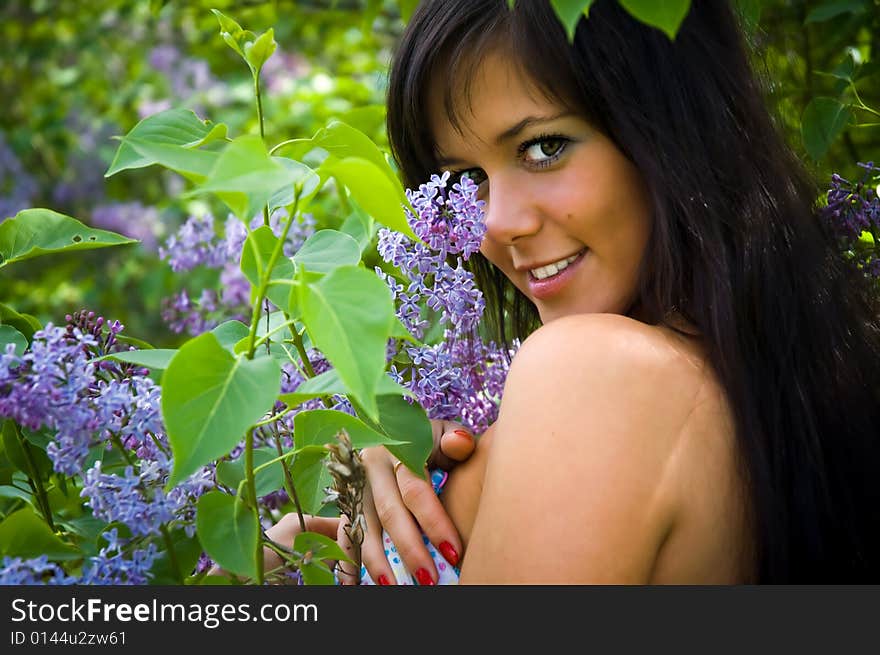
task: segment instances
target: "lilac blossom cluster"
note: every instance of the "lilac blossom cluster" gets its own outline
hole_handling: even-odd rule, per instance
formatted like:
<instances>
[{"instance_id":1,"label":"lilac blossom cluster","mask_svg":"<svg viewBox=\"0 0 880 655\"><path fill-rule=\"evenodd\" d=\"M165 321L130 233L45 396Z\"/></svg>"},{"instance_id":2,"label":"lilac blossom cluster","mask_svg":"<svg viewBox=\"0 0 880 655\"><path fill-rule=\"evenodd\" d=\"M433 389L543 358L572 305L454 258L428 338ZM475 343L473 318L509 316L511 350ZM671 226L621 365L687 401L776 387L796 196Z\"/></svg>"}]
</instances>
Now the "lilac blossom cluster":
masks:
<instances>
[{"instance_id":1,"label":"lilac blossom cluster","mask_svg":"<svg viewBox=\"0 0 880 655\"><path fill-rule=\"evenodd\" d=\"M407 190L407 198L417 213L407 212L409 224L422 242L414 242L399 232L383 229L379 232L378 252L384 261L398 267L406 279L402 282L377 267L376 272L388 285L396 302L398 318L414 336L422 340L430 324L426 307L434 311L436 320L445 328L441 343L416 346L405 342L389 347L390 372L397 381L411 389L430 418L459 420L477 433L484 432L497 416L497 406L512 355L492 342L484 342L477 329L486 305L472 273L464 268L464 262L479 249L485 230L482 201L477 198L477 185L467 177L447 188L450 174L446 172L442 176L434 175L416 191Z\"/></svg>"},{"instance_id":2,"label":"lilac blossom cluster","mask_svg":"<svg viewBox=\"0 0 880 655\"><path fill-rule=\"evenodd\" d=\"M185 289L163 302L163 318L173 332L196 336L215 327L222 321L230 319L247 320L250 313L250 286L239 267L242 248L247 236L247 228L233 216L228 216L221 235L218 231L215 218L210 214L190 216L175 234L171 235L163 246L159 246L160 257L168 262L173 272L184 272L199 266L220 270L219 289L205 288L194 298ZM306 214L296 218L284 246L284 254L291 257L315 230L315 221L311 215ZM270 228L279 238L288 215L286 210L278 209L270 216ZM264 223L261 215L251 221L250 228L255 229Z\"/></svg>"},{"instance_id":3,"label":"lilac blossom cluster","mask_svg":"<svg viewBox=\"0 0 880 655\"><path fill-rule=\"evenodd\" d=\"M126 525L132 537L121 540L113 530L104 534L109 544L83 566L82 583L143 584L157 552L150 539L159 537L164 525L182 526L191 537L194 533L195 503L201 494L214 487L212 467L205 467L168 492L163 488L174 465L160 412L160 388L149 378L147 369L101 357L127 349L117 338L124 327L117 321L109 322L91 312L77 312L64 327L49 325L34 333L30 347L21 355L10 344L0 360L0 418L10 418L28 431L45 431L50 437L46 452L57 474L82 477L81 496L94 517L108 523L118 522ZM40 561L4 561L0 583L27 576L64 582Z\"/></svg>"},{"instance_id":4,"label":"lilac blossom cluster","mask_svg":"<svg viewBox=\"0 0 880 655\"><path fill-rule=\"evenodd\" d=\"M860 181L852 182L835 173L832 177L831 187L827 195L827 206L822 209L822 216L827 222L846 250L850 251L865 274L873 278L880 278L880 209L880 198L877 191L872 185L880 181L880 168L869 162L857 164L866 170ZM869 233L874 241L865 242L860 239L863 233Z\"/></svg>"}]
</instances>

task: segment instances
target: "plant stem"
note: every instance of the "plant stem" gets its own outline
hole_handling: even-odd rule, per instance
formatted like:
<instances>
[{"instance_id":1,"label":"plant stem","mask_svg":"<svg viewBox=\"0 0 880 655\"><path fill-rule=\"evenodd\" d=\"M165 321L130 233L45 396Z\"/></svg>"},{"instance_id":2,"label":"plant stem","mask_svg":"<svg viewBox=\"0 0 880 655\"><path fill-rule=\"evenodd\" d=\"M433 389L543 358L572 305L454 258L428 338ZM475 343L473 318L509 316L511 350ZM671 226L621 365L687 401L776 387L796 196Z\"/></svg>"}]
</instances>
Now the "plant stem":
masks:
<instances>
[{"instance_id":1,"label":"plant stem","mask_svg":"<svg viewBox=\"0 0 880 655\"><path fill-rule=\"evenodd\" d=\"M288 467L284 461L281 465L284 474L285 488L287 492L294 504L298 517L302 532L307 532L306 527L300 501L299 501L292 476ZM284 455L276 424L272 428L276 451L280 457Z\"/></svg>"},{"instance_id":2,"label":"plant stem","mask_svg":"<svg viewBox=\"0 0 880 655\"><path fill-rule=\"evenodd\" d=\"M259 516L259 511L257 500L254 470L253 452L254 448L254 430L250 429L247 434L246 440L245 463L246 482L250 504L253 509L258 534L262 532ZM264 561L263 544L261 539L257 539L255 553L255 557L257 576L257 584L262 586L264 574Z\"/></svg>"},{"instance_id":3,"label":"plant stem","mask_svg":"<svg viewBox=\"0 0 880 655\"><path fill-rule=\"evenodd\" d=\"M29 482L34 490L41 511L47 524L54 533L56 531L47 495L37 468L36 463L30 450L30 446L24 438L17 426L13 426L23 452L33 475L29 477Z\"/></svg>"},{"instance_id":4,"label":"plant stem","mask_svg":"<svg viewBox=\"0 0 880 655\"><path fill-rule=\"evenodd\" d=\"M254 80L254 90L256 101L259 126L261 139L265 140L264 116L262 104L260 84L260 76L259 71L255 71L253 76ZM265 226L269 226L269 209L268 204L263 207L263 222Z\"/></svg>"},{"instance_id":5,"label":"plant stem","mask_svg":"<svg viewBox=\"0 0 880 655\"><path fill-rule=\"evenodd\" d=\"M294 205L289 219L285 225L281 236L276 243L261 277L250 328L247 359L253 359L256 348L256 335L258 324L262 311L262 306L271 278L271 273L283 250L283 246L286 241L290 228L295 218L301 189L297 188L295 195Z\"/></svg>"},{"instance_id":6,"label":"plant stem","mask_svg":"<svg viewBox=\"0 0 880 655\"><path fill-rule=\"evenodd\" d=\"M178 582L183 583L183 577L171 537L166 525L162 524L160 529L169 557L172 569Z\"/></svg>"}]
</instances>

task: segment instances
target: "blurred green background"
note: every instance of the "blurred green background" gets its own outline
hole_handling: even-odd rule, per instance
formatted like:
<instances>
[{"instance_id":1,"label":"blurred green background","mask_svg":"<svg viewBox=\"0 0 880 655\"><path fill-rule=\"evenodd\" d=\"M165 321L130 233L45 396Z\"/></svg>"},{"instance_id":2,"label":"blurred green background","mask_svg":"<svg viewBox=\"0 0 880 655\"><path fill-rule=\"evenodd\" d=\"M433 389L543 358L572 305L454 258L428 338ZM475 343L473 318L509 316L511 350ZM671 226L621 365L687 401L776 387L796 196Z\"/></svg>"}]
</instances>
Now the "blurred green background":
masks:
<instances>
[{"instance_id":1,"label":"blurred green background","mask_svg":"<svg viewBox=\"0 0 880 655\"><path fill-rule=\"evenodd\" d=\"M218 284L218 270L208 269L174 275L157 250L196 208L175 199L184 184L175 174L152 167L103 179L117 145L111 137L127 133L141 118L171 106L191 108L201 117L227 123L231 134L258 133L250 73L239 57L223 43L212 7L220 10L257 34L273 26L279 49L262 70L267 143L311 135L333 117L343 117L385 147L383 99L388 60L414 2L407 0L356 0L284 2L202 2L3 0L0 13L0 221L26 207L48 207L92 225L140 238L142 245L39 258L0 270L0 302L47 322L63 323L64 315L85 307L125 323L127 333L163 347L180 343L186 336L172 333L162 318L162 301L185 287L197 296L200 288ZM767 84L768 100L794 147L824 189L832 172L858 177L857 161L880 160L880 22L880 0L738 0L758 70ZM333 216L318 203L314 211L319 225L333 225Z\"/></svg>"}]
</instances>

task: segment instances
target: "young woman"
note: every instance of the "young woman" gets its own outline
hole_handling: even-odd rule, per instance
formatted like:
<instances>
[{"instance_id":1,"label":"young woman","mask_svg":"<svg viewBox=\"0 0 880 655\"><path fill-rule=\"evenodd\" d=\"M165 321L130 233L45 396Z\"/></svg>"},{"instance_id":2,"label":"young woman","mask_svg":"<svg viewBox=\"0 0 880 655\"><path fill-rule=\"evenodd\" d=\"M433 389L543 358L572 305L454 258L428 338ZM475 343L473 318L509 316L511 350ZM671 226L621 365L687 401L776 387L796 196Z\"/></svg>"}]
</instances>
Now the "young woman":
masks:
<instances>
[{"instance_id":1,"label":"young woman","mask_svg":"<svg viewBox=\"0 0 880 655\"><path fill-rule=\"evenodd\" d=\"M427 487L380 448L365 453L372 494L363 559L374 580L395 581L380 540L383 526L418 579L429 584L438 578L419 533L462 558L462 583L859 583L880 581L880 359L877 310L861 274L844 261L812 208L816 190L773 126L751 72L735 15L725 0L695 1L675 40L634 20L612 0L596 0L570 44L548 1L521 0L509 11L506 0L426 0L411 19L393 62L388 95L388 135L407 185L416 186L435 172L467 173L480 187L488 230L475 267L501 339L524 338L508 376L497 422L480 440L475 456L453 470L442 497L447 517Z\"/></svg>"}]
</instances>

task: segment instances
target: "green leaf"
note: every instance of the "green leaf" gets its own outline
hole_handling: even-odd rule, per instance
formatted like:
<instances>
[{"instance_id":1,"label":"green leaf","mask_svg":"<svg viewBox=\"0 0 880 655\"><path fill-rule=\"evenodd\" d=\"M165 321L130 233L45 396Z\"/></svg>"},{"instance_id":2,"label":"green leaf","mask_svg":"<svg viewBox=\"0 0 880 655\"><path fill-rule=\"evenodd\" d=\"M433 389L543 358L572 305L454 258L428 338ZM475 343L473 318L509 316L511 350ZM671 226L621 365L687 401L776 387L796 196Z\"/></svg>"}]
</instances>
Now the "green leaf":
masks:
<instances>
[{"instance_id":1,"label":"green leaf","mask_svg":"<svg viewBox=\"0 0 880 655\"><path fill-rule=\"evenodd\" d=\"M257 575L255 556L257 541L259 537L256 516L241 501L230 495L217 491L209 491L200 497L197 504L196 524L199 541L206 552L220 567L232 573L253 578Z\"/></svg>"},{"instance_id":2,"label":"green leaf","mask_svg":"<svg viewBox=\"0 0 880 655\"><path fill-rule=\"evenodd\" d=\"M377 386L384 373L386 343L391 333L394 320L394 309L389 289L374 273L355 266L342 266L316 282L301 288L302 320L307 328L313 344L322 352L336 369L346 386L371 417L377 416L375 396Z\"/></svg>"},{"instance_id":3,"label":"green leaf","mask_svg":"<svg viewBox=\"0 0 880 655\"><path fill-rule=\"evenodd\" d=\"M213 192L240 218L247 221L262 210L263 205L277 192L286 187L290 187L299 182L305 183L307 179L315 173L303 165L294 170L280 164L271 158L261 138L255 135L245 135L235 139L221 152L207 178L202 184L186 195L189 196Z\"/></svg>"},{"instance_id":4,"label":"green leaf","mask_svg":"<svg viewBox=\"0 0 880 655\"><path fill-rule=\"evenodd\" d=\"M195 568L202 550L199 541L188 536L184 529L176 529L171 534L171 541L180 574L184 580ZM180 585L183 581L178 578L171 560L170 552L165 548L161 548L151 568L152 576L149 581L149 585Z\"/></svg>"},{"instance_id":5,"label":"green leaf","mask_svg":"<svg viewBox=\"0 0 880 655\"><path fill-rule=\"evenodd\" d=\"M576 27L582 16L588 15L589 9L595 0L551 0L551 4L557 16L565 28L570 42L572 42L575 34Z\"/></svg>"},{"instance_id":6,"label":"green leaf","mask_svg":"<svg viewBox=\"0 0 880 655\"><path fill-rule=\"evenodd\" d=\"M414 240L418 240L408 224L398 190L382 169L371 160L360 157L347 157L340 160L329 160L320 167L346 186L360 206L377 221L392 229L403 233Z\"/></svg>"},{"instance_id":7,"label":"green leaf","mask_svg":"<svg viewBox=\"0 0 880 655\"><path fill-rule=\"evenodd\" d=\"M827 21L845 13L863 13L866 7L864 0L827 0L818 6L812 9L807 15L804 21L805 24Z\"/></svg>"},{"instance_id":8,"label":"green leaf","mask_svg":"<svg viewBox=\"0 0 880 655\"><path fill-rule=\"evenodd\" d=\"M6 457L16 468L24 473L32 480L41 480L48 479L53 470L52 464L44 450L25 441L23 442L22 434L17 424L10 419L6 419L2 426L2 441Z\"/></svg>"},{"instance_id":9,"label":"green leaf","mask_svg":"<svg viewBox=\"0 0 880 655\"><path fill-rule=\"evenodd\" d=\"M28 339L16 329L9 325L0 325L0 353L5 353L7 344L14 344L14 354L20 357L28 347Z\"/></svg>"},{"instance_id":10,"label":"green leaf","mask_svg":"<svg viewBox=\"0 0 880 655\"><path fill-rule=\"evenodd\" d=\"M100 357L94 359L95 362L108 359L119 361L142 366L156 372L160 372L165 370L172 359L178 351L173 349L148 349L146 350L138 350L113 353Z\"/></svg>"},{"instance_id":11,"label":"green leaf","mask_svg":"<svg viewBox=\"0 0 880 655\"><path fill-rule=\"evenodd\" d=\"M174 457L174 467L168 482L169 489L209 462L226 454L242 439L247 429L258 421L272 406L280 388L281 370L276 361L268 356L249 360L243 356L236 358L220 344L213 333L205 333L185 343L170 362L162 377L162 413Z\"/></svg>"},{"instance_id":12,"label":"green leaf","mask_svg":"<svg viewBox=\"0 0 880 655\"><path fill-rule=\"evenodd\" d=\"M319 560L313 560L306 563L301 563L300 568L304 584L309 585L331 586L335 584L335 577L326 564Z\"/></svg>"},{"instance_id":13,"label":"green leaf","mask_svg":"<svg viewBox=\"0 0 880 655\"><path fill-rule=\"evenodd\" d=\"M294 255L292 259L294 263L305 266L309 272L328 273L341 266L351 266L359 263L361 252L357 243L351 236L335 230L326 229L318 231L309 237L302 246Z\"/></svg>"},{"instance_id":14,"label":"green leaf","mask_svg":"<svg viewBox=\"0 0 880 655\"><path fill-rule=\"evenodd\" d=\"M200 158L207 160L215 153L199 153L193 149L214 141L226 139L226 125L200 120L192 110L178 108L161 112L143 119L122 139L113 161L104 177L109 177L123 170L140 168L159 163L171 169L197 172L204 170L204 164L192 164ZM187 153L194 153L187 160Z\"/></svg>"},{"instance_id":15,"label":"green leaf","mask_svg":"<svg viewBox=\"0 0 880 655\"><path fill-rule=\"evenodd\" d=\"M375 221L358 207L353 199L349 200L353 206L353 210L346 218L340 228L340 231L347 234L355 240L362 255L365 250L369 247L375 235Z\"/></svg>"},{"instance_id":16,"label":"green leaf","mask_svg":"<svg viewBox=\"0 0 880 655\"><path fill-rule=\"evenodd\" d=\"M11 485L0 485L0 498L22 500L33 506L33 498L31 494Z\"/></svg>"},{"instance_id":17,"label":"green leaf","mask_svg":"<svg viewBox=\"0 0 880 655\"><path fill-rule=\"evenodd\" d=\"M249 335L249 327L240 321L236 320L227 320L210 331L214 334L221 346L231 351L237 342Z\"/></svg>"},{"instance_id":18,"label":"green leaf","mask_svg":"<svg viewBox=\"0 0 880 655\"><path fill-rule=\"evenodd\" d=\"M349 391L334 368L306 380L293 392L280 395L277 399L290 406L294 407L308 400L319 397L334 395L346 395ZM414 395L409 390L401 386L387 374L380 379L376 392L377 395Z\"/></svg>"},{"instance_id":19,"label":"green leaf","mask_svg":"<svg viewBox=\"0 0 880 655\"><path fill-rule=\"evenodd\" d=\"M73 218L48 209L36 208L21 211L14 217L0 223L0 268L8 264L33 258L42 255L56 252L93 249L135 243L137 241L106 230L90 228Z\"/></svg>"},{"instance_id":20,"label":"green leaf","mask_svg":"<svg viewBox=\"0 0 880 655\"><path fill-rule=\"evenodd\" d=\"M321 446L335 441L337 435L342 429L347 432L354 448L363 448L379 445L392 445L401 443L392 439L368 426L358 418L344 412L324 409L326 410L311 410L298 413L294 420L294 439L297 449L309 446Z\"/></svg>"},{"instance_id":21,"label":"green leaf","mask_svg":"<svg viewBox=\"0 0 880 655\"><path fill-rule=\"evenodd\" d=\"M690 7L690 0L619 0L620 4L636 19L650 26L658 28L673 40Z\"/></svg>"},{"instance_id":22,"label":"green leaf","mask_svg":"<svg viewBox=\"0 0 880 655\"><path fill-rule=\"evenodd\" d=\"M237 460L218 462L216 469L217 481L234 491L238 489L239 484L246 478L246 471L243 453ZM255 476L256 491L258 498L279 490L283 485L283 474L282 463L278 461L258 472ZM254 469L278 457L277 451L270 448L260 448L253 451Z\"/></svg>"},{"instance_id":23,"label":"green leaf","mask_svg":"<svg viewBox=\"0 0 880 655\"><path fill-rule=\"evenodd\" d=\"M62 541L35 512L30 506L21 509L6 517L0 524L0 557L4 556L30 558L45 555L51 560L73 560L82 557L78 550Z\"/></svg>"},{"instance_id":24,"label":"green leaf","mask_svg":"<svg viewBox=\"0 0 880 655\"><path fill-rule=\"evenodd\" d=\"M302 554L303 558L300 567L306 585L335 585L335 578L327 566L322 560L352 561L335 541L321 534L312 532L302 532L295 537L293 547L295 551Z\"/></svg>"},{"instance_id":25,"label":"green leaf","mask_svg":"<svg viewBox=\"0 0 880 655\"><path fill-rule=\"evenodd\" d=\"M380 148L363 132L340 120L334 119L316 133L312 140L313 145L325 150L336 159L340 160L350 157L355 157L365 159L371 162L386 176L395 188L400 203L404 205L409 204L403 188Z\"/></svg>"},{"instance_id":26,"label":"green leaf","mask_svg":"<svg viewBox=\"0 0 880 655\"><path fill-rule=\"evenodd\" d=\"M256 302L255 293L259 287L261 278L265 275L271 255L279 240L269 226L261 226L252 232L247 238L243 247L241 258L241 270L252 286L252 302ZM294 266L292 260L282 254L277 259L272 270L268 272L269 280L292 280L294 276ZM290 287L286 285L277 285L268 287L267 296L277 307L287 307L290 293Z\"/></svg>"},{"instance_id":27,"label":"green leaf","mask_svg":"<svg viewBox=\"0 0 880 655\"><path fill-rule=\"evenodd\" d=\"M305 207L320 188L322 181L318 174L303 163L284 157L273 156L272 160L297 175L298 182L301 186L299 201L299 210ZM270 211L280 207L286 207L293 204L296 199L296 188L292 186L284 186L274 193L268 201Z\"/></svg>"},{"instance_id":28,"label":"green leaf","mask_svg":"<svg viewBox=\"0 0 880 655\"><path fill-rule=\"evenodd\" d=\"M322 446L305 446L297 451L291 467L291 475L295 482L297 495L301 505L301 510L305 513L317 515L324 504L322 499L326 496L324 489L333 483L332 477L326 468L325 461L329 451Z\"/></svg>"},{"instance_id":29,"label":"green leaf","mask_svg":"<svg viewBox=\"0 0 880 655\"><path fill-rule=\"evenodd\" d=\"M242 29L240 25L234 20L215 9L211 9L212 13L216 16L220 24L221 31L220 33L225 42L247 62L243 48L245 43L255 40L256 35L252 32Z\"/></svg>"},{"instance_id":30,"label":"green leaf","mask_svg":"<svg viewBox=\"0 0 880 655\"><path fill-rule=\"evenodd\" d=\"M746 27L753 30L759 24L761 9L761 0L736 0L737 9Z\"/></svg>"},{"instance_id":31,"label":"green leaf","mask_svg":"<svg viewBox=\"0 0 880 655\"><path fill-rule=\"evenodd\" d=\"M244 56L252 71L257 76L265 63L270 58L277 48L277 44L274 39L274 31L271 27L254 41L246 41L243 46Z\"/></svg>"},{"instance_id":32,"label":"green leaf","mask_svg":"<svg viewBox=\"0 0 880 655\"><path fill-rule=\"evenodd\" d=\"M809 155L815 160L820 160L828 150L833 142L845 128L851 117L851 109L834 98L818 97L810 101L803 113L801 129L804 145Z\"/></svg>"},{"instance_id":33,"label":"green leaf","mask_svg":"<svg viewBox=\"0 0 880 655\"><path fill-rule=\"evenodd\" d=\"M311 532L302 532L295 537L293 547L294 550L305 555L310 553L312 558L352 562L350 558L336 542L328 537L319 533Z\"/></svg>"},{"instance_id":34,"label":"green leaf","mask_svg":"<svg viewBox=\"0 0 880 655\"><path fill-rule=\"evenodd\" d=\"M433 434L432 427L424 410L418 404L409 402L401 395L385 395L377 398L380 415L378 423L373 423L367 419L369 425L395 442L405 442L385 446L393 454L418 476L425 478L424 467L433 447Z\"/></svg>"},{"instance_id":35,"label":"green leaf","mask_svg":"<svg viewBox=\"0 0 880 655\"><path fill-rule=\"evenodd\" d=\"M5 304L0 303L0 324L5 324L14 328L18 331L30 341L35 331L41 329L42 325L36 317L28 314L21 314Z\"/></svg>"}]
</instances>

